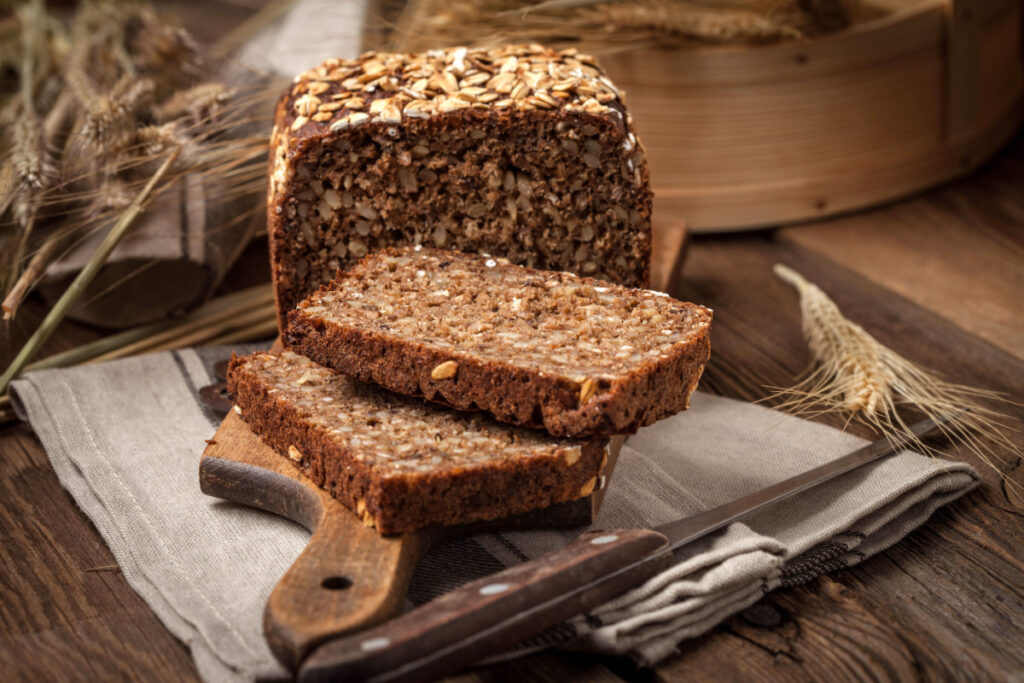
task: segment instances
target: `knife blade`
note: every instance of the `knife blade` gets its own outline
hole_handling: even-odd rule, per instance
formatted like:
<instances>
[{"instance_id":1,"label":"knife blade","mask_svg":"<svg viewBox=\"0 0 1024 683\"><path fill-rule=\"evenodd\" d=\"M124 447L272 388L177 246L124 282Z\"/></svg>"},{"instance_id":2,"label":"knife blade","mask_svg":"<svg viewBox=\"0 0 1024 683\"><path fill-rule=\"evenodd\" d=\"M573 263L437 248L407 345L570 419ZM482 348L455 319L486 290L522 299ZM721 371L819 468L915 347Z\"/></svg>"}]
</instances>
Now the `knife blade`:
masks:
<instances>
[{"instance_id":1,"label":"knife blade","mask_svg":"<svg viewBox=\"0 0 1024 683\"><path fill-rule=\"evenodd\" d=\"M299 681L356 680L383 682L429 680L465 667L574 616L586 612L648 579L672 563L672 552L751 513L819 485L895 452L906 443L883 438L830 462L710 510L649 529L589 530L565 547L461 587L380 626L325 643L312 652L297 672ZM911 426L909 432L921 439L945 422L926 419Z\"/></svg>"}]
</instances>

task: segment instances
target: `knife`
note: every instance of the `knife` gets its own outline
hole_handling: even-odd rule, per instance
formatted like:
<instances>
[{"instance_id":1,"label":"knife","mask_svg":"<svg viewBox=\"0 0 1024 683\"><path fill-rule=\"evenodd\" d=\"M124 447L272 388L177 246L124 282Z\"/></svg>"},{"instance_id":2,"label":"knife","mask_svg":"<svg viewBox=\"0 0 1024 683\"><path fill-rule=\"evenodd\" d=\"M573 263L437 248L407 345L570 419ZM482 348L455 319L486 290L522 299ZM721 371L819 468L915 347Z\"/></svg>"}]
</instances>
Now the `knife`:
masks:
<instances>
[{"instance_id":1,"label":"knife","mask_svg":"<svg viewBox=\"0 0 1024 683\"><path fill-rule=\"evenodd\" d=\"M298 670L298 680L304 683L332 680L387 682L430 680L468 666L509 646L610 600L672 564L672 552L755 511L806 490L895 452L907 439L896 442L884 438L830 462L713 509L651 529L588 530L566 547L465 585L380 626L325 643L312 652ZM926 419L911 426L909 431L919 440L946 421Z\"/></svg>"}]
</instances>

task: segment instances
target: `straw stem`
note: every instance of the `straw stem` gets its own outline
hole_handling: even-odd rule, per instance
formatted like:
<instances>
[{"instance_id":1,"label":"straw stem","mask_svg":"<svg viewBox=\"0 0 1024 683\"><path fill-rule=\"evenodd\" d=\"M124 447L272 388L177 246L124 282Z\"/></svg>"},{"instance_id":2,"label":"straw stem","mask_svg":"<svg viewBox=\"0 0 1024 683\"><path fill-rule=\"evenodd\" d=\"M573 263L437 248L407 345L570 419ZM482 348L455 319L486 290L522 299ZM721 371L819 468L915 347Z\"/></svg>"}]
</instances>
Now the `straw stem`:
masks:
<instances>
[{"instance_id":1,"label":"straw stem","mask_svg":"<svg viewBox=\"0 0 1024 683\"><path fill-rule=\"evenodd\" d=\"M45 271L62 241L62 235L56 233L49 236L44 244L40 247L7 295L2 302L3 320L9 320L13 318L25 296L34 283Z\"/></svg>"},{"instance_id":2,"label":"straw stem","mask_svg":"<svg viewBox=\"0 0 1024 683\"><path fill-rule=\"evenodd\" d=\"M92 361L99 362L134 354L188 347L243 326L266 320L275 314L273 305L264 303L254 306L246 305L217 316L218 319L198 321L174 328L113 351L97 356Z\"/></svg>"},{"instance_id":3,"label":"straw stem","mask_svg":"<svg viewBox=\"0 0 1024 683\"><path fill-rule=\"evenodd\" d=\"M170 152L161 165L133 200L95 251L89 261L72 282L0 378L0 393L5 392L10 383L50 337L75 303L80 299L106 262L107 258L142 212L157 185L162 179L178 156L181 149L175 148Z\"/></svg>"},{"instance_id":4,"label":"straw stem","mask_svg":"<svg viewBox=\"0 0 1024 683\"><path fill-rule=\"evenodd\" d=\"M278 333L276 313L272 318L226 334L208 340L203 344L208 346L219 345L226 345L246 341L254 341L267 338Z\"/></svg>"},{"instance_id":5,"label":"straw stem","mask_svg":"<svg viewBox=\"0 0 1024 683\"><path fill-rule=\"evenodd\" d=\"M128 356L137 342L148 341L140 347L148 350L158 343L150 340L159 334L186 326L193 330L195 321L206 325L213 320L230 314L240 306L245 307L263 305L272 300L272 291L264 284L210 300L188 314L179 318L170 318L113 334L48 357L26 366L25 371L68 366L98 360L101 356L108 360Z\"/></svg>"}]
</instances>

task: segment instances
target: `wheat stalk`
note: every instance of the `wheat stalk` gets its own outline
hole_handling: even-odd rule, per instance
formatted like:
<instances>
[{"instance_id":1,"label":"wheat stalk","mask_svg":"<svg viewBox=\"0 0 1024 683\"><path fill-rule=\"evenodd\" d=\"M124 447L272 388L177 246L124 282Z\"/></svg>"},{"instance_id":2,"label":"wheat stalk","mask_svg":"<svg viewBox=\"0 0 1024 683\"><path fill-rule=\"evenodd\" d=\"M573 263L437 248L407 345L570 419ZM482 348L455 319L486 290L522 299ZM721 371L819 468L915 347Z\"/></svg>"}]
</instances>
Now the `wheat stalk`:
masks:
<instances>
[{"instance_id":1,"label":"wheat stalk","mask_svg":"<svg viewBox=\"0 0 1024 683\"><path fill-rule=\"evenodd\" d=\"M164 331L149 335L137 341L122 345L117 348L95 356L90 360L98 362L143 353L172 348L180 348L203 342L232 330L263 322L274 317L275 313L272 297L272 290L268 287L260 287L260 296L244 298L232 305L218 307L215 313L204 312L186 319Z\"/></svg>"},{"instance_id":2,"label":"wheat stalk","mask_svg":"<svg viewBox=\"0 0 1024 683\"><path fill-rule=\"evenodd\" d=\"M17 62L20 89L0 110L6 149L0 160L0 289L6 319L14 316L22 299L40 280L51 263L66 255L76 244L113 224L170 150L178 150L179 160L166 178L168 186L186 175L212 180L218 184L217 199L225 203L261 193L265 179L265 158L269 127L266 116L253 113L276 94L277 84L258 84L239 96L237 89L199 78L211 74L202 67L203 59L187 34L162 19L145 3L84 2L68 28L45 14L41 1L32 0L5 29L7 38L18 38Z\"/></svg>"},{"instance_id":3,"label":"wheat stalk","mask_svg":"<svg viewBox=\"0 0 1024 683\"><path fill-rule=\"evenodd\" d=\"M1007 434L1012 429L1008 416L988 406L992 402L1009 402L1001 393L949 382L906 359L879 342L860 326L846 318L832 299L818 287L787 266L777 263L773 270L778 277L795 287L799 294L803 329L815 366L805 378L793 387L776 390L770 398L783 398L780 409L805 416L839 412L870 425L895 443L907 444L932 455L935 451L912 434L897 409L902 406L911 406L938 422L946 437L965 446L982 461L998 472L1010 488L1021 489L1019 485L1003 475L995 461L1006 461L1007 456L1021 457L1022 451Z\"/></svg>"},{"instance_id":4,"label":"wheat stalk","mask_svg":"<svg viewBox=\"0 0 1024 683\"><path fill-rule=\"evenodd\" d=\"M153 192L178 156L177 150L171 152L115 224L98 247L87 265L78 274L32 335L0 378L0 393L5 392L9 384L27 362L49 338L70 309L81 297L88 286L96 276L109 255L141 213Z\"/></svg>"},{"instance_id":5,"label":"wheat stalk","mask_svg":"<svg viewBox=\"0 0 1024 683\"><path fill-rule=\"evenodd\" d=\"M13 126L11 161L16 190L12 200L14 217L21 229L14 243L13 249L8 248L11 271L7 284L11 284L14 275L24 256L30 236L35 228L37 215L43 197L52 185L56 172L44 133L43 125L36 111L35 100L36 85L41 72L39 60L42 49L40 44L43 20L42 0L34 0L21 9L22 34L21 39L22 57L19 70L20 92L13 104L19 110Z\"/></svg>"},{"instance_id":6,"label":"wheat stalk","mask_svg":"<svg viewBox=\"0 0 1024 683\"><path fill-rule=\"evenodd\" d=\"M107 336L47 357L26 366L25 371L54 368L121 358L134 354L170 350L198 344L209 345L220 345L265 339L277 333L277 318L272 289L266 283L209 300L190 313L176 319L167 319ZM0 425L14 419L9 396L0 394Z\"/></svg>"},{"instance_id":7,"label":"wheat stalk","mask_svg":"<svg viewBox=\"0 0 1024 683\"><path fill-rule=\"evenodd\" d=\"M25 367L25 371L54 368L120 358L139 353L182 348L184 338L197 332L204 332L200 341L207 344L218 343L225 319L234 320L236 315L258 309L264 312L265 320L276 320L276 310L273 303L273 290L267 285L258 285L253 287L228 294L209 300L193 311L178 318L169 318L113 334L46 357ZM244 323L236 322L236 327L244 328Z\"/></svg>"},{"instance_id":8,"label":"wheat stalk","mask_svg":"<svg viewBox=\"0 0 1024 683\"><path fill-rule=\"evenodd\" d=\"M40 278L60 247L63 236L59 234L51 234L35 254L8 293L2 303L3 319L8 320L12 319L25 296L35 281Z\"/></svg>"},{"instance_id":9,"label":"wheat stalk","mask_svg":"<svg viewBox=\"0 0 1024 683\"><path fill-rule=\"evenodd\" d=\"M262 193L265 181L265 156L269 137L268 102L277 96L280 83L259 82L243 91L211 80L200 51L185 31L162 19L151 5L103 0L82 3L68 27L46 15L42 0L32 0L14 20L0 23L3 36L19 44L17 54L0 50L0 63L17 68L20 90L5 102L0 114L6 146L0 164L0 280L5 320L13 317L25 296L54 262L101 230L107 234L89 261L0 378L0 393L28 364L85 290L150 198L187 176L217 183L217 201L228 202ZM102 340L103 351L86 344L61 356L62 364L220 339L239 339L266 332L275 318L272 305L264 301L232 313L227 321L187 316L179 322L139 328ZM220 59L254 29L277 17L290 0L277 0L221 42L211 53ZM239 209L221 228L249 219L250 211Z\"/></svg>"}]
</instances>

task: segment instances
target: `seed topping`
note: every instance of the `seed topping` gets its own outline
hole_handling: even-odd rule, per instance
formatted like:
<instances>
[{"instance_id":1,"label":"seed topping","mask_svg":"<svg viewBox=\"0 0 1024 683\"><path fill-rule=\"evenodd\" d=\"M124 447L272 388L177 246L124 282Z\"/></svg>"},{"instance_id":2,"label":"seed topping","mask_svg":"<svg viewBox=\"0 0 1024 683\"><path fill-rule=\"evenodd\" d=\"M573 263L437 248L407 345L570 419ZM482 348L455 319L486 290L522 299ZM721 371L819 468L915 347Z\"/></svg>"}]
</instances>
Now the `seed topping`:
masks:
<instances>
[{"instance_id":1,"label":"seed topping","mask_svg":"<svg viewBox=\"0 0 1024 683\"><path fill-rule=\"evenodd\" d=\"M580 389L579 401L581 406L585 405L593 398L597 391L597 384L592 378L588 378L582 382Z\"/></svg>"},{"instance_id":2,"label":"seed topping","mask_svg":"<svg viewBox=\"0 0 1024 683\"><path fill-rule=\"evenodd\" d=\"M514 109L522 111L563 109L570 112L612 116L621 119L621 109L614 105L623 96L595 66L594 58L571 49L559 52L536 45L512 45L486 50L461 47L412 55L368 52L355 60L330 59L298 77L292 90L294 118L291 128L295 132L311 121L327 125L333 131L367 123L400 123L403 117L422 118L473 108ZM368 108L370 113L357 118L345 112Z\"/></svg>"},{"instance_id":3,"label":"seed topping","mask_svg":"<svg viewBox=\"0 0 1024 683\"><path fill-rule=\"evenodd\" d=\"M449 360L438 365L432 370L431 375L432 379L437 380L448 379L452 377L456 374L458 367L457 361Z\"/></svg>"}]
</instances>

